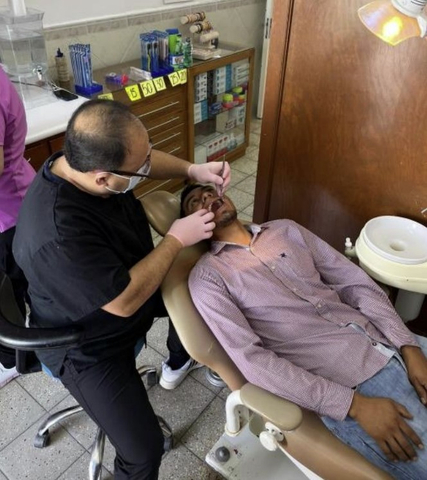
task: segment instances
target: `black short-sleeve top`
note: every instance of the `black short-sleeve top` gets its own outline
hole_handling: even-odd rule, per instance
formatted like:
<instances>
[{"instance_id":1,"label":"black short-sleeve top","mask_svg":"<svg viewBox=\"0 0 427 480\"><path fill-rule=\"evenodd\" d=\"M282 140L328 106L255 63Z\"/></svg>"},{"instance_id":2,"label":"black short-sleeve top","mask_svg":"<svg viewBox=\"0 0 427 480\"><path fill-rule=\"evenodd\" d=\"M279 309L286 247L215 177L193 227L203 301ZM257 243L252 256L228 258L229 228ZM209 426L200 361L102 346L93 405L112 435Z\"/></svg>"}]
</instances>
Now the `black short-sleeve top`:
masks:
<instances>
[{"instance_id":1,"label":"black short-sleeve top","mask_svg":"<svg viewBox=\"0 0 427 480\"><path fill-rule=\"evenodd\" d=\"M30 187L23 202L18 221L12 252L28 280L31 305L30 325L42 327L68 325L74 322L83 323L85 331L84 340L80 346L75 348L38 352L39 358L57 375L66 354L80 368L103 359L133 345L150 327L154 316L163 309L158 291L132 317L122 318L105 312L101 307L116 298L130 282L129 269L154 249L149 226L141 204L131 192L102 198L81 190L69 182L53 174L50 169L53 163L63 153L59 152L47 160Z\"/></svg>"}]
</instances>

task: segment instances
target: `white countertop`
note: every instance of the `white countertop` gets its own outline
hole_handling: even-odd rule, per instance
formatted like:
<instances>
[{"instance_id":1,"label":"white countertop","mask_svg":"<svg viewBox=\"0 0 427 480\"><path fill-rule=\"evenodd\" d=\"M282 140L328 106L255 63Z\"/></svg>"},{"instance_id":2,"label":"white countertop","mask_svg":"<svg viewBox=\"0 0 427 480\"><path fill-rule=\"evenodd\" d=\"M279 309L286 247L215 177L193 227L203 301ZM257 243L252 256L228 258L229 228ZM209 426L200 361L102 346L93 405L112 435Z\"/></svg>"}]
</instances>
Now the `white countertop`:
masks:
<instances>
[{"instance_id":1,"label":"white countertop","mask_svg":"<svg viewBox=\"0 0 427 480\"><path fill-rule=\"evenodd\" d=\"M27 145L34 142L47 138L65 131L68 121L73 113L80 105L89 99L82 97L69 101L60 100L54 97L50 103L32 108L26 110L26 115L28 128L26 140Z\"/></svg>"}]
</instances>

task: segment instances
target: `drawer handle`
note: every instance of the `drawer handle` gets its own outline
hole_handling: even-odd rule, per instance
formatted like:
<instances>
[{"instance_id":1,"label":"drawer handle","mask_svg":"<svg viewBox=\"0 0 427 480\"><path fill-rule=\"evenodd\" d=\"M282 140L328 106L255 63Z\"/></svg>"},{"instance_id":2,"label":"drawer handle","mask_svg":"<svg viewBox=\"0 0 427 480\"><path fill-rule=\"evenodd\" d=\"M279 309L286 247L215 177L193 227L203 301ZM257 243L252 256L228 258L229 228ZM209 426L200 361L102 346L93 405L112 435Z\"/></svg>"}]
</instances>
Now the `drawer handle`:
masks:
<instances>
[{"instance_id":1,"label":"drawer handle","mask_svg":"<svg viewBox=\"0 0 427 480\"><path fill-rule=\"evenodd\" d=\"M171 154L172 154L177 151L181 149L181 147L176 147L178 148L175 148L172 150L166 153Z\"/></svg>"},{"instance_id":2,"label":"drawer handle","mask_svg":"<svg viewBox=\"0 0 427 480\"><path fill-rule=\"evenodd\" d=\"M159 127L161 127L168 124L180 119L179 115L178 117L173 117L173 118L162 123L158 124L154 126L149 129L147 129L148 132Z\"/></svg>"},{"instance_id":3,"label":"drawer handle","mask_svg":"<svg viewBox=\"0 0 427 480\"><path fill-rule=\"evenodd\" d=\"M181 132L177 132L179 133L175 133L168 137L157 142L158 143L153 143L153 147L155 147L160 144L172 139L177 136L181 135Z\"/></svg>"},{"instance_id":4,"label":"drawer handle","mask_svg":"<svg viewBox=\"0 0 427 480\"><path fill-rule=\"evenodd\" d=\"M172 102L167 105L164 106L139 115L138 114L138 118L141 118L151 114L168 108L172 106L176 105L180 103L179 101L174 101L176 102Z\"/></svg>"}]
</instances>

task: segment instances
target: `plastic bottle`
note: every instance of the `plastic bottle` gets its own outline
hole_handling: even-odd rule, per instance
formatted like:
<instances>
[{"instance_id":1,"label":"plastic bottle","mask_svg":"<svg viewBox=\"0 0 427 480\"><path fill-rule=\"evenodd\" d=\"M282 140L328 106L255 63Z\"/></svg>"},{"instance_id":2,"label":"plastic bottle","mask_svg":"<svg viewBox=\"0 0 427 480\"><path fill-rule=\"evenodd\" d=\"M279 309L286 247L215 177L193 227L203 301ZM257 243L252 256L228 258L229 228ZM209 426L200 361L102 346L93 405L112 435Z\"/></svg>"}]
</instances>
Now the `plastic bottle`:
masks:
<instances>
[{"instance_id":1,"label":"plastic bottle","mask_svg":"<svg viewBox=\"0 0 427 480\"><path fill-rule=\"evenodd\" d=\"M193 58L192 53L193 55L193 49L192 42L190 37L187 37L184 43L183 47L184 61L184 65L185 67L189 67L193 65Z\"/></svg>"},{"instance_id":2,"label":"plastic bottle","mask_svg":"<svg viewBox=\"0 0 427 480\"><path fill-rule=\"evenodd\" d=\"M58 81L59 86L66 89L70 89L70 79L67 61L64 55L58 47L57 52L55 58L55 62L57 71Z\"/></svg>"}]
</instances>

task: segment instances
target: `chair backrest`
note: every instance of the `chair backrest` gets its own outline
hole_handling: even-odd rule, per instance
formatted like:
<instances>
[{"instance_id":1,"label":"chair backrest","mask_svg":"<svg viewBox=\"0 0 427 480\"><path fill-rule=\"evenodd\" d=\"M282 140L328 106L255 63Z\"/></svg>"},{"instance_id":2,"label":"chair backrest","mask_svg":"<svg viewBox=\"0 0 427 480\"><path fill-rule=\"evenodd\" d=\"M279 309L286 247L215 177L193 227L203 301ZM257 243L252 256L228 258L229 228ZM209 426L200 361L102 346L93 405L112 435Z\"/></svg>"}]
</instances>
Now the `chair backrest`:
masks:
<instances>
[{"instance_id":1,"label":"chair backrest","mask_svg":"<svg viewBox=\"0 0 427 480\"><path fill-rule=\"evenodd\" d=\"M161 287L164 302L181 341L191 357L215 371L225 382L231 390L240 389L247 381L219 343L193 304L188 287L188 277L191 269L208 247L204 242L185 249L180 252L164 280ZM305 466L328 480L341 480L345 479L360 480L393 480L390 476L370 463L357 452L338 440L323 424L317 415L312 412L303 409L303 421L299 428L287 436L281 447ZM164 191L146 195L141 200L149 219L154 219L156 231L164 235L179 213L179 200L173 195ZM166 214L169 205L173 205L173 210ZM157 216L157 210L161 213Z\"/></svg>"}]
</instances>

